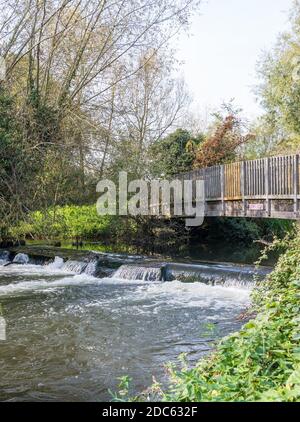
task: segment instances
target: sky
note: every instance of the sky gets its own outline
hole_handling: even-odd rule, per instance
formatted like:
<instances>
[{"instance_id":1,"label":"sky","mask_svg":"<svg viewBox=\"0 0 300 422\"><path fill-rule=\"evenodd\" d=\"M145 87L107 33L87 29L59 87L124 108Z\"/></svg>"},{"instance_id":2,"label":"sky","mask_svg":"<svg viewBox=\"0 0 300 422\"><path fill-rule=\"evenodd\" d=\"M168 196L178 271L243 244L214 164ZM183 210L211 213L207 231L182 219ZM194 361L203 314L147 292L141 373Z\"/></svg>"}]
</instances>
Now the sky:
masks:
<instances>
[{"instance_id":1,"label":"sky","mask_svg":"<svg viewBox=\"0 0 300 422\"><path fill-rule=\"evenodd\" d=\"M202 0L197 15L193 18L189 34L182 34L177 41L177 58L184 63L179 67L193 98L192 109L196 112L200 113L217 108L224 102L234 98L237 106L243 108L243 114L253 118L261 114L262 110L256 100L253 90L258 81L256 71L258 59L262 56L263 51L270 50L275 43L279 34L289 28L288 16L293 0Z\"/></svg>"}]
</instances>

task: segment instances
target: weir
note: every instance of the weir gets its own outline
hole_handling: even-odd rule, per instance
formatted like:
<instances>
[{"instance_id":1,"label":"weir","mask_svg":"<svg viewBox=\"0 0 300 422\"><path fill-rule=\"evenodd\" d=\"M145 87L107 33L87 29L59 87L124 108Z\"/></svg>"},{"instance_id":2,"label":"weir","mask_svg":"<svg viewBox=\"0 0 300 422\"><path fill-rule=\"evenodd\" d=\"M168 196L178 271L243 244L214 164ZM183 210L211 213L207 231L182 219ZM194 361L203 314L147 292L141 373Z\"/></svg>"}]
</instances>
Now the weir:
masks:
<instances>
[{"instance_id":1,"label":"weir","mask_svg":"<svg viewBox=\"0 0 300 422\"><path fill-rule=\"evenodd\" d=\"M111 276L114 278L126 280L148 281L159 282L166 282L176 280L184 282L201 282L210 285L215 286L219 285L225 287L253 287L256 281L264 278L271 270L268 268L261 268L256 270L252 267L248 266L241 266L226 264L193 264L171 263L162 263L154 267L150 265L123 265Z\"/></svg>"},{"instance_id":2,"label":"weir","mask_svg":"<svg viewBox=\"0 0 300 422\"><path fill-rule=\"evenodd\" d=\"M170 263L165 266L165 274L166 280L177 280L185 282L191 282L196 281L211 285L221 285L225 287L242 287L253 286L254 282L254 278L258 280L263 278L270 272L270 268L262 268L255 270L253 267L240 265L220 264L194 264Z\"/></svg>"},{"instance_id":3,"label":"weir","mask_svg":"<svg viewBox=\"0 0 300 422\"><path fill-rule=\"evenodd\" d=\"M110 278L127 281L154 282L169 282L175 280L188 283L191 282L200 282L211 286L238 287L244 288L253 287L256 280L262 279L272 270L267 267L263 267L256 269L250 266L220 263L219 264L209 263L185 263L150 261L131 263L127 261L123 257L123 264L119 263L118 268L114 269L107 267L104 262L93 254L90 258L86 257L84 261L78 260L65 260L57 256L50 263L47 259L43 266L51 271L60 270L67 273L83 274L101 279L110 277ZM8 252L2 252L0 256L0 264L4 266L15 264L23 265L27 263L41 265L40 259L35 263L35 259L23 253L17 254L13 259Z\"/></svg>"},{"instance_id":4,"label":"weir","mask_svg":"<svg viewBox=\"0 0 300 422\"><path fill-rule=\"evenodd\" d=\"M163 275L162 268L160 267L137 266L133 265L122 265L113 275L114 278L128 280L153 281L163 281Z\"/></svg>"}]
</instances>

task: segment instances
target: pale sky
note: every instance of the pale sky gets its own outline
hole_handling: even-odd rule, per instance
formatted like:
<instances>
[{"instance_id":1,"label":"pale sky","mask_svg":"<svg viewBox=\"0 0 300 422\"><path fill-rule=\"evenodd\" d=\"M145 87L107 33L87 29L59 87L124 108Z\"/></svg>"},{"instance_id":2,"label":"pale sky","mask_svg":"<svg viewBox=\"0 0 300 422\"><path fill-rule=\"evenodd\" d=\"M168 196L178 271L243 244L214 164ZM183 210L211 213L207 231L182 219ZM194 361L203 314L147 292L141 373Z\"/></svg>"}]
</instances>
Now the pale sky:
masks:
<instances>
[{"instance_id":1,"label":"pale sky","mask_svg":"<svg viewBox=\"0 0 300 422\"><path fill-rule=\"evenodd\" d=\"M288 19L289 13L293 0L203 0L199 8L199 13L193 18L189 36L183 33L177 42L178 49L177 58L184 62L181 69L188 86L190 92L194 98L193 109L199 111L220 106L222 102L235 98L235 104L243 109L245 115L251 118L260 114L261 110L255 99L253 88L257 83L256 64L263 51L268 50L275 44L278 34L289 28Z\"/></svg>"}]
</instances>

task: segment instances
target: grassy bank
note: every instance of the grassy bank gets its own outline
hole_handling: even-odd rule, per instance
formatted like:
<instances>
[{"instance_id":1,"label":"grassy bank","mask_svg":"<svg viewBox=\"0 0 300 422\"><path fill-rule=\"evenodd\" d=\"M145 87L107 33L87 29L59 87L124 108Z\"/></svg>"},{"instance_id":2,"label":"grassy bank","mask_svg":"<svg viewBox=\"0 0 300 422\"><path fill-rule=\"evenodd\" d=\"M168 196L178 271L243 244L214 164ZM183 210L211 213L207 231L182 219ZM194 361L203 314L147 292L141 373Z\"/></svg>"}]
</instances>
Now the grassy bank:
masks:
<instances>
[{"instance_id":1,"label":"grassy bank","mask_svg":"<svg viewBox=\"0 0 300 422\"><path fill-rule=\"evenodd\" d=\"M156 217L106 215L104 216L98 215L95 204L91 205L71 205L59 206L42 211L37 211L27 214L26 219L13 227L9 228L9 237L18 240L50 242L50 243L58 241L65 247L72 247L80 241L82 247L86 249L93 249L109 251L156 254L167 253L171 254L185 249L189 236L185 229L184 220L166 219L154 218Z\"/></svg>"},{"instance_id":2,"label":"grassy bank","mask_svg":"<svg viewBox=\"0 0 300 422\"><path fill-rule=\"evenodd\" d=\"M288 243L286 252L280 258L276 268L270 275L253 293L253 311L257 316L245 324L240 331L222 340L213 355L200 361L195 368L190 369L184 365L180 371L170 366L170 375L171 379L169 388L163 390L157 385L153 387L153 393L163 401L177 401L181 402L190 401L300 401L300 234L294 239Z\"/></svg>"}]
</instances>

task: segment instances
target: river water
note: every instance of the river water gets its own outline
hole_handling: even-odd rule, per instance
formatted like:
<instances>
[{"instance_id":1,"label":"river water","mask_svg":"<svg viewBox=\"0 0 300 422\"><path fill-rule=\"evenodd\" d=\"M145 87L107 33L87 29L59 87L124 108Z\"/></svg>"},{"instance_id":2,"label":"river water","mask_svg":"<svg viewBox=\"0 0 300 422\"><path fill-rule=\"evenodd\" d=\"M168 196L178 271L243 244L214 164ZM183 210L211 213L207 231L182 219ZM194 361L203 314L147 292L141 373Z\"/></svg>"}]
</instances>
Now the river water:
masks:
<instances>
[{"instance_id":1,"label":"river water","mask_svg":"<svg viewBox=\"0 0 300 422\"><path fill-rule=\"evenodd\" d=\"M128 272L125 266L107 278L95 278L90 270L85 272L75 266L62 264L61 259L50 265L36 265L29 263L4 266L6 259L3 255L0 264L0 316L2 324L6 323L6 340L0 340L0 401L105 401L111 398L108 389L116 390L119 376L128 375L133 378L131 393L140 391L151 385L153 375L158 381L166 382L164 363L171 361L176 362L179 354L185 352L191 365L213 348L215 340L239 329L241 322L236 318L248 306L252 282L248 281L252 270L247 267L247 282L241 283L242 276L239 267L226 266L226 271L230 271L230 283L214 285L198 282L188 283L176 280L162 282L153 277L135 276L132 269ZM212 273L212 278L217 278L218 271L224 273L223 265L215 266L209 264L198 268L198 272ZM140 278L136 280L127 277Z\"/></svg>"}]
</instances>

